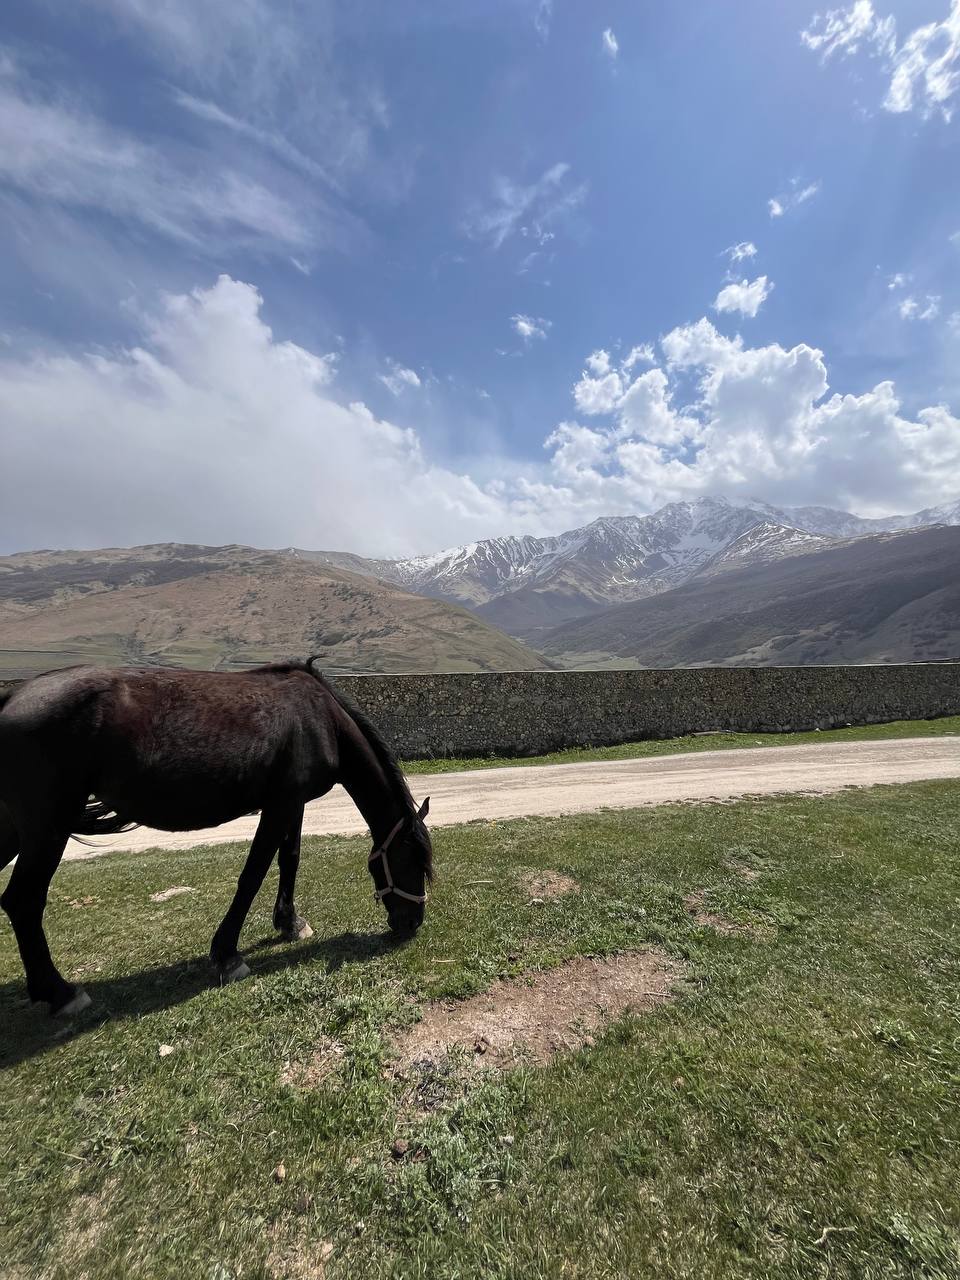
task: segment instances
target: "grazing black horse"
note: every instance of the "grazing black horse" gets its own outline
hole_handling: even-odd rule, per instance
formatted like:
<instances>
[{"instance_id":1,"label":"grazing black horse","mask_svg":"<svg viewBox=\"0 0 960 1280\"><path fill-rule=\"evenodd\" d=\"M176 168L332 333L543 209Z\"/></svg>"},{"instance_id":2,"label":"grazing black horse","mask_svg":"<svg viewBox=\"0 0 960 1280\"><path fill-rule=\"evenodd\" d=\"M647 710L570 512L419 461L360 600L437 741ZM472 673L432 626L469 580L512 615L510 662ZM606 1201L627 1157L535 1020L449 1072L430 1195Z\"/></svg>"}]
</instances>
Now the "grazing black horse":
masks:
<instances>
[{"instance_id":1,"label":"grazing black horse","mask_svg":"<svg viewBox=\"0 0 960 1280\"><path fill-rule=\"evenodd\" d=\"M130 667L110 670L82 666L41 675L0 697L0 868L18 858L0 903L13 924L32 1000L48 1002L52 1013L72 1014L91 1003L85 991L62 978L51 958L42 923L49 885L70 835L114 834L137 823L171 831L200 830L260 810L260 821L233 900L211 943L211 959L222 982L244 977L250 972L238 952L240 930L276 852L279 860L279 888L273 924L289 940L309 936L311 928L296 912L294 897L304 805L341 782L368 824L375 846L368 862L376 893L396 934L412 934L424 920L425 885L432 875L432 849L424 823L429 801L418 812L396 759L373 726L313 669L313 658L236 673L190 672Z\"/></svg>"}]
</instances>

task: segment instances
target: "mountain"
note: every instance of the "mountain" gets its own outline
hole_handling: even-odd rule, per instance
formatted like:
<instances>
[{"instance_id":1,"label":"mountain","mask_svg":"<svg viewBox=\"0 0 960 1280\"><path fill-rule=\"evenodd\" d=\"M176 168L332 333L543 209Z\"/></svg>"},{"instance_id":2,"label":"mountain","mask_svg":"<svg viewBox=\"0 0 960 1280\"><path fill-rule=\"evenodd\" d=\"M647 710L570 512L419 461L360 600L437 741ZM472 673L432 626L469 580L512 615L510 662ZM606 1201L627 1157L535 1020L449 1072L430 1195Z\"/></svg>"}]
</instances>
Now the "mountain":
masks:
<instances>
[{"instance_id":1,"label":"mountain","mask_svg":"<svg viewBox=\"0 0 960 1280\"><path fill-rule=\"evenodd\" d=\"M718 569L727 553L746 562L761 561L818 545L805 539L838 539L936 524L960 524L960 501L906 516L870 519L822 507L777 508L762 502L704 498L667 505L649 516L605 516L586 526L552 537L508 537L488 539L408 560L364 560L346 553L298 553L399 584L411 591L468 606L492 625L537 644L544 631L569 620L597 613L613 604L639 599L671 589L713 565ZM760 525L764 530L741 544L741 540Z\"/></svg>"},{"instance_id":2,"label":"mountain","mask_svg":"<svg viewBox=\"0 0 960 1280\"><path fill-rule=\"evenodd\" d=\"M736 551L676 588L554 628L543 637L542 648L570 665L601 665L612 658L652 667L700 665L789 665L940 660L960 656L960 527L934 526L826 543L812 550L801 548L772 560L737 564Z\"/></svg>"},{"instance_id":3,"label":"mountain","mask_svg":"<svg viewBox=\"0 0 960 1280\"><path fill-rule=\"evenodd\" d=\"M263 551L237 546L214 548L174 544L152 546L84 552L42 551L0 558L0 675L17 676L80 661L163 663L191 667L229 667L318 652L331 670L418 671L538 670L546 665L539 655L462 608L288 551Z\"/></svg>"}]
</instances>

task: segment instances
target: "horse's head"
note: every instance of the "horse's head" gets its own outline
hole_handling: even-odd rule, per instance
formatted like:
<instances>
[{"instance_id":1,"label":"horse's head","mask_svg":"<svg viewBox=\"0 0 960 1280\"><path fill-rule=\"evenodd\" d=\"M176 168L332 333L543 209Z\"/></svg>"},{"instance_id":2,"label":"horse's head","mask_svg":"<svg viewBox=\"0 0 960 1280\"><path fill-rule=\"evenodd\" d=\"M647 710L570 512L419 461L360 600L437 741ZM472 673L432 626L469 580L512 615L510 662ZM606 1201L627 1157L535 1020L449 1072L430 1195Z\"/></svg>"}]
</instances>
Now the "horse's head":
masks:
<instances>
[{"instance_id":1,"label":"horse's head","mask_svg":"<svg viewBox=\"0 0 960 1280\"><path fill-rule=\"evenodd\" d=\"M424 822L429 810L429 796L417 812L406 815L398 821L380 845L374 848L369 859L369 867L375 886L375 895L386 909L391 930L398 936L411 936L420 926L424 920L427 884L432 878L432 845Z\"/></svg>"}]
</instances>

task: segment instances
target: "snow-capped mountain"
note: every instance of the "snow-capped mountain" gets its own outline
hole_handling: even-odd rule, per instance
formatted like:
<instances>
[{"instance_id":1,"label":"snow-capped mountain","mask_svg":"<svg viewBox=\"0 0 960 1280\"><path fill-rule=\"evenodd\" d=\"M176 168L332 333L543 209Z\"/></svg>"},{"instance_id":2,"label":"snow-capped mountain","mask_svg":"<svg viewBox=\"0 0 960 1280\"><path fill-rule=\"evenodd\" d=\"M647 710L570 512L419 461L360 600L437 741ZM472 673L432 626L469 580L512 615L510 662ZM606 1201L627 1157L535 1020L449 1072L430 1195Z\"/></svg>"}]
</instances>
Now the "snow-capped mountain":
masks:
<instances>
[{"instance_id":1,"label":"snow-capped mountain","mask_svg":"<svg viewBox=\"0 0 960 1280\"><path fill-rule=\"evenodd\" d=\"M335 565L395 582L413 592L463 604L509 633L533 638L543 628L617 604L660 593L699 575L818 549L832 540L939 524L960 524L960 501L906 516L870 519L822 507L777 508L759 501L731 501L721 498L702 498L668 505L649 515L600 517L584 527L555 536L491 538L412 559L367 561L344 553L302 553Z\"/></svg>"}]
</instances>

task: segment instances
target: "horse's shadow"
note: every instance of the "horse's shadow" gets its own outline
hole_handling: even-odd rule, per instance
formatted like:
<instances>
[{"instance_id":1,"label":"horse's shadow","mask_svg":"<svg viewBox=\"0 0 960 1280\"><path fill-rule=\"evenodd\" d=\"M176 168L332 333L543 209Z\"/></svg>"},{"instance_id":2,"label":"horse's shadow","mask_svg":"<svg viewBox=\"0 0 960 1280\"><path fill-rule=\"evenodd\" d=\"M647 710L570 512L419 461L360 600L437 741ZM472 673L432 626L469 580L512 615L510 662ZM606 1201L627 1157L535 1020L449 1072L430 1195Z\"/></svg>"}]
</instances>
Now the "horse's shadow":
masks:
<instances>
[{"instance_id":1,"label":"horse's shadow","mask_svg":"<svg viewBox=\"0 0 960 1280\"><path fill-rule=\"evenodd\" d=\"M62 1023L46 1014L46 1007L29 1004L23 980L0 984L0 1071L7 1070L26 1060L47 1053L68 1038L89 1033L109 1021L133 1018L181 1004L217 984L206 955L150 968L116 978L83 980L83 986L92 999L92 1008L77 1018ZM330 938L316 938L289 950L275 934L246 947L244 954L252 958L252 974L247 983L265 975L306 964L320 964L327 975L350 963L367 964L397 948L398 943L388 934L345 932Z\"/></svg>"}]
</instances>

